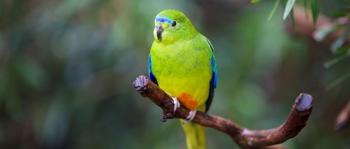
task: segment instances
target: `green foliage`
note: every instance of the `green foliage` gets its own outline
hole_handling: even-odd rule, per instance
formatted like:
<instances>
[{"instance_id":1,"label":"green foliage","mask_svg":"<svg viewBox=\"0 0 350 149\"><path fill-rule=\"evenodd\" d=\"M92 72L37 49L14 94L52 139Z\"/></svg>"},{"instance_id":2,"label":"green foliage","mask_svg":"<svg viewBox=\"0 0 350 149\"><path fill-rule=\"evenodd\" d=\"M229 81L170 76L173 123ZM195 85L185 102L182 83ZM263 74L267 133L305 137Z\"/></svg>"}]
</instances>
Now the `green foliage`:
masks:
<instances>
[{"instance_id":1,"label":"green foliage","mask_svg":"<svg viewBox=\"0 0 350 149\"><path fill-rule=\"evenodd\" d=\"M337 22L336 23L326 26L323 27L318 29L315 34L314 37L317 41L321 41L323 40L331 34L336 32L340 32L340 36L337 37L332 43L330 47L330 51L331 51L333 55L329 60L324 63L324 67L329 71L331 71L332 67L334 69L342 69L343 65L348 61L349 61L350 55L350 49L349 45L344 45L350 34L350 27L346 24L341 24ZM341 85L341 84L350 80L349 76L350 74L350 70L348 69L343 69L345 70L340 73L336 73L336 77L335 77L329 81L327 88L328 90L336 87Z\"/></svg>"},{"instance_id":2,"label":"green foliage","mask_svg":"<svg viewBox=\"0 0 350 149\"><path fill-rule=\"evenodd\" d=\"M281 0L276 0L272 10L271 11L268 18L268 20L269 22L275 13L279 5Z\"/></svg>"},{"instance_id":3,"label":"green foliage","mask_svg":"<svg viewBox=\"0 0 350 149\"><path fill-rule=\"evenodd\" d=\"M316 23L319 13L319 7L318 0L311 0L311 10L312 14L313 22Z\"/></svg>"},{"instance_id":4,"label":"green foliage","mask_svg":"<svg viewBox=\"0 0 350 149\"><path fill-rule=\"evenodd\" d=\"M350 48L348 47L344 48L346 47L337 49L337 51L344 51L344 54L343 52L334 58L326 62L325 62L324 66L326 67L324 68L329 68L342 61L343 60L347 59L350 55ZM343 49L345 50L342 50Z\"/></svg>"},{"instance_id":5,"label":"green foliage","mask_svg":"<svg viewBox=\"0 0 350 149\"><path fill-rule=\"evenodd\" d=\"M329 69L329 68L342 61L347 59L350 55L350 47L344 45L350 34L350 27L346 24L341 24L337 22L334 23L329 25L323 26L315 31L314 38L316 41L320 42L327 38L328 37L333 33L338 32L340 32L340 36L338 37L331 43L330 50L334 55L335 57L328 61L324 63L325 68Z\"/></svg>"},{"instance_id":6,"label":"green foliage","mask_svg":"<svg viewBox=\"0 0 350 149\"><path fill-rule=\"evenodd\" d=\"M341 35L335 40L333 42L330 47L330 49L336 56L330 60L324 63L325 68L329 68L340 62L349 58L349 47L343 47L350 34L350 27L348 27L348 23L342 24L338 24L340 23L336 22L333 24L327 25L317 29L314 34L314 39L317 41L321 41L331 34L337 31L341 31ZM310 9L314 25L315 24L316 24L318 17L320 13L320 5L318 0L313 0L309 1L307 0L304 0L303 2L304 4L306 16L308 12L308 10L306 9ZM296 2L296 0L287 0L285 4L285 8L283 14L283 19L286 19L290 14L291 16L291 22L293 26L293 29L295 29L295 25L293 13L293 8ZM276 0L274 5L269 15L268 20L270 20L275 12L280 2L280 0ZM343 9L338 9L337 12L339 14L344 14L337 17L345 16L343 15L346 14L347 10ZM339 5L339 3L335 2L336 3L332 5ZM348 78L346 77L341 77L344 79L339 79L341 80L345 80L344 78ZM333 85L339 83L333 83Z\"/></svg>"},{"instance_id":7,"label":"green foliage","mask_svg":"<svg viewBox=\"0 0 350 149\"><path fill-rule=\"evenodd\" d=\"M283 19L286 19L292 10L294 6L296 0L287 0L285 7L285 9L283 15Z\"/></svg>"},{"instance_id":8,"label":"green foliage","mask_svg":"<svg viewBox=\"0 0 350 149\"><path fill-rule=\"evenodd\" d=\"M262 0L251 0L251 3L254 4L258 3Z\"/></svg>"},{"instance_id":9,"label":"green foliage","mask_svg":"<svg viewBox=\"0 0 350 149\"><path fill-rule=\"evenodd\" d=\"M342 50L339 50L344 44L348 38L350 34L350 27L345 27L340 36L333 42L331 46L331 51L332 49L333 53L339 53L337 52ZM345 52L346 54L346 51Z\"/></svg>"},{"instance_id":10,"label":"green foliage","mask_svg":"<svg viewBox=\"0 0 350 149\"><path fill-rule=\"evenodd\" d=\"M303 0L304 6L307 9L311 9L312 15L312 16L314 23L317 21L318 16L320 12L319 11L319 4L318 0L311 0L311 2L308 1L310 0ZM284 12L283 13L283 19L285 20L289 15L293 15L293 8L296 2L296 0L287 0L285 4ZM275 4L269 16L270 19L274 13L277 6L279 5L280 1L281 0L276 0L275 3ZM309 8L308 5L309 7L308 3L311 3ZM305 13L307 13L306 11ZM270 20L269 18L268 20ZM292 18L293 20L293 17Z\"/></svg>"}]
</instances>

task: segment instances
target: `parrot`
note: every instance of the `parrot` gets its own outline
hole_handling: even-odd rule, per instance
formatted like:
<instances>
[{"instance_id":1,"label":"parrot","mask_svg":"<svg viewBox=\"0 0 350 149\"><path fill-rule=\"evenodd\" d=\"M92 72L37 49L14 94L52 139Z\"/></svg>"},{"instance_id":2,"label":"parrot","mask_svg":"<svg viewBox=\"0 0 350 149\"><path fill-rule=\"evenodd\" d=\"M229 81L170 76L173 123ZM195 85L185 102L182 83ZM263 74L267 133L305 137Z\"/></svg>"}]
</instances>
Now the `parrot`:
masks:
<instances>
[{"instance_id":1,"label":"parrot","mask_svg":"<svg viewBox=\"0 0 350 149\"><path fill-rule=\"evenodd\" d=\"M218 79L217 72L217 67L213 47L209 40L203 35L197 31L189 18L185 14L178 10L172 9L166 9L158 13L155 18L155 24L153 34L154 38L148 58L148 75L151 81L155 83L170 96L172 97L174 105L174 112L180 103L185 107L190 110L186 120L179 120L185 133L187 148L190 149L206 149L205 132L203 126L191 122L195 116L197 111L206 112L209 110L214 94L214 89L216 88Z\"/></svg>"}]
</instances>

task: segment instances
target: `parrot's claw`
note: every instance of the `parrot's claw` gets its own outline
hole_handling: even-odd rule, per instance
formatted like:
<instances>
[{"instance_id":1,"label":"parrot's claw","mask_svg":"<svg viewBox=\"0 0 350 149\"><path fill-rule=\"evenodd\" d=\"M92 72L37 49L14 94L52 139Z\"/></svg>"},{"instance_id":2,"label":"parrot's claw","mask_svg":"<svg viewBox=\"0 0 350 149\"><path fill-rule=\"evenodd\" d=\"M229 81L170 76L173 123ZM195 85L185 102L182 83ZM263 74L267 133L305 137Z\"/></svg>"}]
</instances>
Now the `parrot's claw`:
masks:
<instances>
[{"instance_id":1,"label":"parrot's claw","mask_svg":"<svg viewBox=\"0 0 350 149\"><path fill-rule=\"evenodd\" d=\"M176 97L172 97L173 102L174 106L173 111L174 115L175 115L177 108L181 107L180 106L180 103Z\"/></svg>"},{"instance_id":2,"label":"parrot's claw","mask_svg":"<svg viewBox=\"0 0 350 149\"><path fill-rule=\"evenodd\" d=\"M162 118L161 119L162 122L166 122L168 120L166 119L171 119L175 117L176 111L180 106L180 104L179 100L175 97L169 95L172 99L173 108L172 111L167 109L168 110L164 111L164 114Z\"/></svg>"},{"instance_id":3,"label":"parrot's claw","mask_svg":"<svg viewBox=\"0 0 350 149\"><path fill-rule=\"evenodd\" d=\"M186 122L187 120L188 122L193 120L196 115L197 110L192 110L192 112L191 110L186 118Z\"/></svg>"}]
</instances>

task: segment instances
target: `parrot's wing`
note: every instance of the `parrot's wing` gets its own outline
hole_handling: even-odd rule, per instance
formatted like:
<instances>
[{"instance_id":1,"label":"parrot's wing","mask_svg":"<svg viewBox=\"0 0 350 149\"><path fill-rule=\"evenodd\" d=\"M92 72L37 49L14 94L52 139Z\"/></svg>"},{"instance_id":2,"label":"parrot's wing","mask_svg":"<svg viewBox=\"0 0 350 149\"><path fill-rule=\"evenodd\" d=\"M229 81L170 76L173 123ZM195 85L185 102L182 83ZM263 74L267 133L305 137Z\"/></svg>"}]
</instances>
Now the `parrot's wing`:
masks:
<instances>
[{"instance_id":1,"label":"parrot's wing","mask_svg":"<svg viewBox=\"0 0 350 149\"><path fill-rule=\"evenodd\" d=\"M215 59L214 54L214 49L210 41L207 39L209 45L212 53L211 60L210 60L212 71L212 77L210 82L210 86L208 98L206 101L206 107L205 111L207 112L209 109L213 99L214 93L214 89L216 88L218 79L217 72L217 68Z\"/></svg>"},{"instance_id":2,"label":"parrot's wing","mask_svg":"<svg viewBox=\"0 0 350 149\"><path fill-rule=\"evenodd\" d=\"M151 81L158 85L158 83L156 79L156 78L152 72L152 64L151 55L149 55L148 60L148 75Z\"/></svg>"}]
</instances>

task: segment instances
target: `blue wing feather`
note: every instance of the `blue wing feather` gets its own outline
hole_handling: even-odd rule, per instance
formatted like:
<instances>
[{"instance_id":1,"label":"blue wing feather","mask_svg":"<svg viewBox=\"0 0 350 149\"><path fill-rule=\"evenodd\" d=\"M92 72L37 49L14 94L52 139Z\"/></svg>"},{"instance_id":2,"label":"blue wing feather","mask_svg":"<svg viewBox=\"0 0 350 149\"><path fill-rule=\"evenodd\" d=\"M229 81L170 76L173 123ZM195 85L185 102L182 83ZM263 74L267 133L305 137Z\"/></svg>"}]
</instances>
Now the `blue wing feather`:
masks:
<instances>
[{"instance_id":1,"label":"blue wing feather","mask_svg":"<svg viewBox=\"0 0 350 149\"><path fill-rule=\"evenodd\" d=\"M211 58L211 63L212 73L211 86L212 84L214 88L216 88L218 79L217 72L217 68L215 58L213 54Z\"/></svg>"},{"instance_id":2,"label":"blue wing feather","mask_svg":"<svg viewBox=\"0 0 350 149\"><path fill-rule=\"evenodd\" d=\"M215 59L214 54L213 55L212 53L211 60L212 75L211 86L212 84L214 88L216 88L218 80L217 71L217 67ZM207 39L209 45L212 51L213 54L214 50L214 49L210 41Z\"/></svg>"},{"instance_id":3,"label":"blue wing feather","mask_svg":"<svg viewBox=\"0 0 350 149\"><path fill-rule=\"evenodd\" d=\"M210 83L209 93L208 98L205 104L206 104L206 112L208 111L211 105L213 99L214 93L214 89L216 88L218 80L217 71L217 67L215 59L213 52L214 52L214 49L212 45L209 40L207 40L210 47L212 51L212 55L210 60L212 71L212 77Z\"/></svg>"},{"instance_id":4,"label":"blue wing feather","mask_svg":"<svg viewBox=\"0 0 350 149\"><path fill-rule=\"evenodd\" d=\"M158 83L156 79L156 78L152 72L152 64L151 55L149 55L148 58L148 75L151 81L158 85Z\"/></svg>"}]
</instances>

